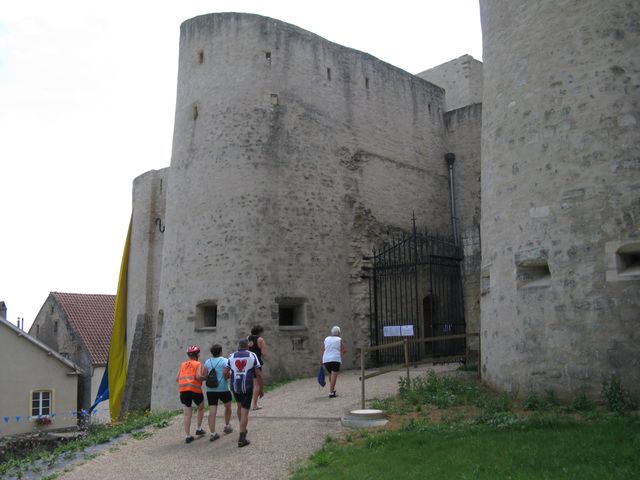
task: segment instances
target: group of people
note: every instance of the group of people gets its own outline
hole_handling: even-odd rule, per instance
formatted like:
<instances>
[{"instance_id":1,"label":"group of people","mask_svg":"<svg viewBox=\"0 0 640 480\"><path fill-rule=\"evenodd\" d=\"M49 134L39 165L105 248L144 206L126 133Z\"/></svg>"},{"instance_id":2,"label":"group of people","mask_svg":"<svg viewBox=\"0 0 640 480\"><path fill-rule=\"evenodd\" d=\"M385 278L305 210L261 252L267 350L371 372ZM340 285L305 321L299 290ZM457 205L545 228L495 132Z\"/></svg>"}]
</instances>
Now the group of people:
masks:
<instances>
[{"instance_id":1,"label":"group of people","mask_svg":"<svg viewBox=\"0 0 640 480\"><path fill-rule=\"evenodd\" d=\"M197 414L195 436L204 436L206 432L202 426L204 418L204 406L203 381L205 381L206 395L209 407L208 424L210 432L210 442L220 438L220 434L215 431L218 402L224 405L224 426L222 430L225 435L234 431L230 424L232 412L231 402L233 397L236 401L239 426L238 448L251 444L247 437L247 428L250 409L259 410L258 400L264 396L264 384L262 374L264 359L267 355L267 345L262 335L264 331L263 326L257 325L251 329L251 335L238 341L238 349L227 358L222 356L222 345L213 344L210 349L211 357L202 364L199 360L200 350L196 344L187 348L187 360L181 363L177 379L180 401L183 406L184 419L185 443L192 443L195 438L191 433L192 405L195 404ZM340 336L340 327L334 326L331 330L331 335L325 338L321 351L321 362L329 374L330 398L336 398L336 381L346 347Z\"/></svg>"},{"instance_id":2,"label":"group of people","mask_svg":"<svg viewBox=\"0 0 640 480\"><path fill-rule=\"evenodd\" d=\"M220 438L220 434L216 432L215 427L218 402L222 403L225 409L223 433L228 434L234 431L230 424L232 411L231 404L233 394L237 404L237 415L239 422L239 435L238 446L243 447L251 443L247 438L247 427L250 409L259 410L258 401L264 394L263 389L262 370L264 359L267 355L267 345L262 337L263 327L258 325L253 327L249 336L238 341L238 350L226 358L222 356L222 345L214 344L210 349L211 357L203 364L199 361L200 349L196 344L187 348L187 360L181 364L176 380L184 415L185 443L191 443L195 437L191 435L192 405L195 404L197 414L195 436L202 436L206 434L202 426L204 417L204 396L201 384L209 378L216 380L205 384L207 400L209 407L208 424L210 432L210 442Z\"/></svg>"}]
</instances>

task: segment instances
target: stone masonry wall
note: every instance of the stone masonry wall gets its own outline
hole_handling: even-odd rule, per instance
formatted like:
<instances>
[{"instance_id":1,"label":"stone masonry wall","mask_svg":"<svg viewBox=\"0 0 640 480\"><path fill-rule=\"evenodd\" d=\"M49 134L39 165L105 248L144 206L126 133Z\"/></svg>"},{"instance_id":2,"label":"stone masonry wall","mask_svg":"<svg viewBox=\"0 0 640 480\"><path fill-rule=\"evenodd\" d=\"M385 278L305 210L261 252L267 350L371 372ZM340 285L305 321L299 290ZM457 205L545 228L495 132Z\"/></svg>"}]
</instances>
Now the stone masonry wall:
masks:
<instances>
[{"instance_id":1,"label":"stone masonry wall","mask_svg":"<svg viewBox=\"0 0 640 480\"><path fill-rule=\"evenodd\" d=\"M123 414L130 410L143 410L149 407L151 399L151 388L155 340L157 330L162 328L162 313L159 307L158 297L162 263L162 255L165 224L165 202L169 168L148 172L136 178L133 184L133 221L128 271L127 314L127 340L128 367L126 387L123 398Z\"/></svg>"},{"instance_id":2,"label":"stone masonry wall","mask_svg":"<svg viewBox=\"0 0 640 480\"><path fill-rule=\"evenodd\" d=\"M526 395L528 390L553 389L561 395L572 395L583 390L595 396L599 393L604 378L618 374L624 386L638 392L640 387L640 270L637 259L640 251L640 136L637 131L640 120L640 2L587 0L510 1L480 0L484 40L484 81L482 151L482 331L483 379L500 390Z\"/></svg>"},{"instance_id":3,"label":"stone masonry wall","mask_svg":"<svg viewBox=\"0 0 640 480\"><path fill-rule=\"evenodd\" d=\"M468 333L480 331L480 269L481 259L479 226L481 214L480 209L480 157L481 135L482 105L477 103L446 112L445 117L448 151L456 155L454 166L454 188L456 199L457 220L459 233L464 251L463 278L463 289L466 329ZM472 337L467 343L471 363L476 363L479 348L478 341Z\"/></svg>"},{"instance_id":4,"label":"stone masonry wall","mask_svg":"<svg viewBox=\"0 0 640 480\"><path fill-rule=\"evenodd\" d=\"M469 55L464 55L458 58L417 74L417 76L435 84L445 89L445 99L446 111L454 110L472 104L482 103L482 84L483 80L482 63Z\"/></svg>"},{"instance_id":5,"label":"stone masonry wall","mask_svg":"<svg viewBox=\"0 0 640 480\"><path fill-rule=\"evenodd\" d=\"M329 42L304 30L269 18L243 14L217 14L194 18L182 24L173 152L166 201L166 221L159 305L164 314L162 331L156 336L152 407L175 407L175 373L188 345L196 342L205 352L211 343L220 342L228 354L255 323L263 324L270 353L265 366L267 379L313 373L318 365L320 344L333 325L341 325L349 350L344 364L351 366L355 361L355 348L368 340L362 308L361 252L371 235L356 233L382 225L409 228L412 210L429 204L421 221L438 230L448 229L447 186L442 89L365 54ZM279 325L278 307L293 305L297 311L295 325ZM217 326L202 326L203 306L217 307ZM365 230L353 224L365 221Z\"/></svg>"}]
</instances>

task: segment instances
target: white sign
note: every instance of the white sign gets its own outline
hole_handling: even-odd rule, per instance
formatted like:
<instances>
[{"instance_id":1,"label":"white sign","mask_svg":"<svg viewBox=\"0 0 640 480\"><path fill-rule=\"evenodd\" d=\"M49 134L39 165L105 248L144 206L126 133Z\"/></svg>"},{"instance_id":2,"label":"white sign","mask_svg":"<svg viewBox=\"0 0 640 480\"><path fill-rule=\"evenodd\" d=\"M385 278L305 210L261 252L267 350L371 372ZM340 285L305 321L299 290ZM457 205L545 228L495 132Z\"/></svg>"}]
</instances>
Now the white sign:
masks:
<instances>
[{"instance_id":1,"label":"white sign","mask_svg":"<svg viewBox=\"0 0 640 480\"><path fill-rule=\"evenodd\" d=\"M396 336L401 336L401 327L399 326L384 326L383 329L383 334L385 337Z\"/></svg>"},{"instance_id":2,"label":"white sign","mask_svg":"<svg viewBox=\"0 0 640 480\"><path fill-rule=\"evenodd\" d=\"M400 326L383 326L383 333L384 337L399 336L414 336L413 329L413 325L404 325Z\"/></svg>"},{"instance_id":3,"label":"white sign","mask_svg":"<svg viewBox=\"0 0 640 480\"><path fill-rule=\"evenodd\" d=\"M400 327L401 329L401 335L404 336L413 336L414 334L413 329L413 325L404 325Z\"/></svg>"}]
</instances>

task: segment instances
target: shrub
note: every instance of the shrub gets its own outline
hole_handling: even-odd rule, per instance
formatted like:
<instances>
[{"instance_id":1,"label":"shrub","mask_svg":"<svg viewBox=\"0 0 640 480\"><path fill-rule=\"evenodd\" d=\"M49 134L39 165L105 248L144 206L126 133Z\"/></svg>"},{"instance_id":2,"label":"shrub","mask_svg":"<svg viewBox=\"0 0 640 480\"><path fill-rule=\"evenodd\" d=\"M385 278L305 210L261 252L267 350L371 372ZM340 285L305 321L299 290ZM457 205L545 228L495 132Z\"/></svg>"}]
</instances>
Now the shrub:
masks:
<instances>
[{"instance_id":1,"label":"shrub","mask_svg":"<svg viewBox=\"0 0 640 480\"><path fill-rule=\"evenodd\" d=\"M618 377L614 375L603 382L602 391L602 396L606 402L609 410L615 412L622 413L631 411L638 408L638 401L632 396L628 390L624 389Z\"/></svg>"},{"instance_id":2,"label":"shrub","mask_svg":"<svg viewBox=\"0 0 640 480\"><path fill-rule=\"evenodd\" d=\"M535 392L530 392L526 398L523 402L523 408L530 411L536 411L541 409L542 402Z\"/></svg>"},{"instance_id":3,"label":"shrub","mask_svg":"<svg viewBox=\"0 0 640 480\"><path fill-rule=\"evenodd\" d=\"M581 393L577 395L570 405L570 410L580 412L590 412L595 408L595 404L586 396L585 392L581 392Z\"/></svg>"}]
</instances>

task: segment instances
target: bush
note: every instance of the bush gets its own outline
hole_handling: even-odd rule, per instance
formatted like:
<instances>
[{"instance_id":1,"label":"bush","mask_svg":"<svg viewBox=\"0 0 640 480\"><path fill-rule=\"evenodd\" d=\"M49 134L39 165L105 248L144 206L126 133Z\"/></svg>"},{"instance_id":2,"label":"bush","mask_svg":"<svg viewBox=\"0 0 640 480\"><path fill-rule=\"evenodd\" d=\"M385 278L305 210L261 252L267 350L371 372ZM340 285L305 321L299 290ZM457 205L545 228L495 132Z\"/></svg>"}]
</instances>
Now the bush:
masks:
<instances>
[{"instance_id":1,"label":"bush","mask_svg":"<svg viewBox=\"0 0 640 480\"><path fill-rule=\"evenodd\" d=\"M570 410L578 412L590 412L595 408L595 404L588 398L584 392L580 392L572 402L570 406Z\"/></svg>"},{"instance_id":2,"label":"bush","mask_svg":"<svg viewBox=\"0 0 640 480\"><path fill-rule=\"evenodd\" d=\"M632 411L638 409L638 401L632 396L628 390L624 389L618 377L614 375L603 382L602 391L601 395L606 402L609 410L615 412L622 413Z\"/></svg>"}]
</instances>

